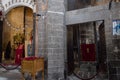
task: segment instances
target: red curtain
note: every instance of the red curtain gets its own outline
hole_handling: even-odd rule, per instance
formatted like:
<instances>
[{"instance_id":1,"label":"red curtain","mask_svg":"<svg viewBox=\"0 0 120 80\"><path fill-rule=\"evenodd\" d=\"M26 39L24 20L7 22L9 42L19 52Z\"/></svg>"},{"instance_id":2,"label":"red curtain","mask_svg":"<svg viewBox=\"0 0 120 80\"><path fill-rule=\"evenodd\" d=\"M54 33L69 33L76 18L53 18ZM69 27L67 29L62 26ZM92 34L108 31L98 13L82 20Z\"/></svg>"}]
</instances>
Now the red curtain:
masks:
<instances>
[{"instance_id":1,"label":"red curtain","mask_svg":"<svg viewBox=\"0 0 120 80\"><path fill-rule=\"evenodd\" d=\"M0 11L0 16L2 16L2 11Z\"/></svg>"},{"instance_id":2,"label":"red curtain","mask_svg":"<svg viewBox=\"0 0 120 80\"><path fill-rule=\"evenodd\" d=\"M24 45L22 44L20 44L16 50L15 53L15 64L21 64L21 60L23 57L24 49Z\"/></svg>"},{"instance_id":3,"label":"red curtain","mask_svg":"<svg viewBox=\"0 0 120 80\"><path fill-rule=\"evenodd\" d=\"M96 44L81 44L81 48L82 56L82 61L95 61L96 59L95 45Z\"/></svg>"}]
</instances>

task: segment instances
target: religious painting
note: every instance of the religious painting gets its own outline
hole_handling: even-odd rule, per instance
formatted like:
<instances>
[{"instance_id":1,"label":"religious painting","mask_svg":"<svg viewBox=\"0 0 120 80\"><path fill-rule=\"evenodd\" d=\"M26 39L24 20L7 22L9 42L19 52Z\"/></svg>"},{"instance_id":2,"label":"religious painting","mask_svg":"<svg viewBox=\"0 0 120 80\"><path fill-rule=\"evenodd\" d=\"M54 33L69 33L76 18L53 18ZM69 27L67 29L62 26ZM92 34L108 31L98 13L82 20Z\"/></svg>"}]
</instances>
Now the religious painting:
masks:
<instances>
[{"instance_id":1,"label":"religious painting","mask_svg":"<svg viewBox=\"0 0 120 80\"><path fill-rule=\"evenodd\" d=\"M120 20L113 20L113 35L120 35Z\"/></svg>"},{"instance_id":2,"label":"religious painting","mask_svg":"<svg viewBox=\"0 0 120 80\"><path fill-rule=\"evenodd\" d=\"M34 56L34 54L32 52L32 44L28 44L27 47L27 55L30 56Z\"/></svg>"}]
</instances>

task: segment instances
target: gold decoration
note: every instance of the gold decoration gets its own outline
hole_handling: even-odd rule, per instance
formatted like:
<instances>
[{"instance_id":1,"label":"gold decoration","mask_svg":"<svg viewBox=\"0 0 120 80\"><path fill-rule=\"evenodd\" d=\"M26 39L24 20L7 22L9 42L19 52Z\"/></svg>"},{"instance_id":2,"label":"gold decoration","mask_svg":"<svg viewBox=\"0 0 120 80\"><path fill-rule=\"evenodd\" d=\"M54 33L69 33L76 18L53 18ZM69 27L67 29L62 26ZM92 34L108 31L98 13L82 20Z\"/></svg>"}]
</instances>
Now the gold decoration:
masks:
<instances>
[{"instance_id":1,"label":"gold decoration","mask_svg":"<svg viewBox=\"0 0 120 80\"><path fill-rule=\"evenodd\" d=\"M24 40L24 34L19 34L21 33L17 34L14 36L13 35L14 41L14 43L25 43L23 42Z\"/></svg>"}]
</instances>

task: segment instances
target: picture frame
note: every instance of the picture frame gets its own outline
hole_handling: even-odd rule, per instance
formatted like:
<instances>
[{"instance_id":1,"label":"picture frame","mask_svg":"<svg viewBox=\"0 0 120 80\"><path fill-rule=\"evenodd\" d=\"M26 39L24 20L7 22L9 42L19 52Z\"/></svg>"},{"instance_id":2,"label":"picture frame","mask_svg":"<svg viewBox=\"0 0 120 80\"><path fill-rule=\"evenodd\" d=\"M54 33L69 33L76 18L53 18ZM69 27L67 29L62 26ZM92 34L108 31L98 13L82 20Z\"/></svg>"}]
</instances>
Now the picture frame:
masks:
<instances>
[{"instance_id":1,"label":"picture frame","mask_svg":"<svg viewBox=\"0 0 120 80\"><path fill-rule=\"evenodd\" d=\"M113 23L113 35L120 35L120 20L113 20L112 25Z\"/></svg>"}]
</instances>

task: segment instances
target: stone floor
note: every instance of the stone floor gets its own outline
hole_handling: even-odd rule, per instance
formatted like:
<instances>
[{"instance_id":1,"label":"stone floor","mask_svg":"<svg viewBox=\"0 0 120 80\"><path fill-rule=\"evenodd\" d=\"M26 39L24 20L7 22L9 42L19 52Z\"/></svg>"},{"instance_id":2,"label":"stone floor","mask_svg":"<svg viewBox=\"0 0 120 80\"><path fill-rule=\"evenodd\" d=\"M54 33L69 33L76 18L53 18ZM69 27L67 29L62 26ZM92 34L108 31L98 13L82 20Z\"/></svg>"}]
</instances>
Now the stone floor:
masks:
<instances>
[{"instance_id":1,"label":"stone floor","mask_svg":"<svg viewBox=\"0 0 120 80\"><path fill-rule=\"evenodd\" d=\"M14 70L8 70L10 71L3 69L5 68L0 67L0 80L23 80L23 78L21 77L23 77L20 71L20 68L18 68ZM27 79L24 80L32 80L30 76L27 74L26 74L23 76ZM35 80L41 80L41 76L40 75L36 77L38 78Z\"/></svg>"},{"instance_id":2,"label":"stone floor","mask_svg":"<svg viewBox=\"0 0 120 80\"><path fill-rule=\"evenodd\" d=\"M13 70L8 70L10 71L6 70L0 66L0 80L23 80L23 78L21 77L23 77L21 73L21 68L20 65L17 69ZM66 80L80 80L82 79L77 78L73 73L72 75L68 76ZM100 76L100 74L93 79L91 80L108 80L103 78ZM24 80L32 80L30 75L26 74L23 76L27 79ZM41 73L39 73L36 78L36 80L42 80L41 77ZM11 66L9 67L14 67L12 66Z\"/></svg>"},{"instance_id":3,"label":"stone floor","mask_svg":"<svg viewBox=\"0 0 120 80\"><path fill-rule=\"evenodd\" d=\"M17 69L8 71L3 68L0 68L0 80L22 80L22 75L20 71L18 70Z\"/></svg>"},{"instance_id":4,"label":"stone floor","mask_svg":"<svg viewBox=\"0 0 120 80\"><path fill-rule=\"evenodd\" d=\"M22 77L22 75L19 69L12 70L8 71L3 68L0 68L0 80L23 80ZM76 76L72 74L72 75L67 77L67 80L82 80L76 77ZM106 80L108 79L104 79L96 77L93 79L91 80ZM32 80L30 77L25 80ZM40 77L35 80L42 80Z\"/></svg>"}]
</instances>

